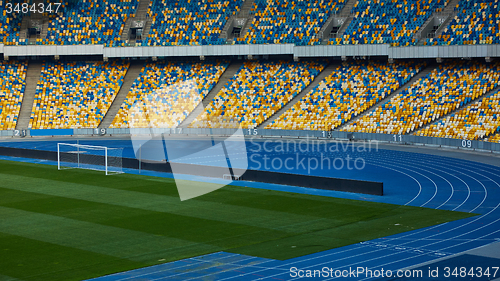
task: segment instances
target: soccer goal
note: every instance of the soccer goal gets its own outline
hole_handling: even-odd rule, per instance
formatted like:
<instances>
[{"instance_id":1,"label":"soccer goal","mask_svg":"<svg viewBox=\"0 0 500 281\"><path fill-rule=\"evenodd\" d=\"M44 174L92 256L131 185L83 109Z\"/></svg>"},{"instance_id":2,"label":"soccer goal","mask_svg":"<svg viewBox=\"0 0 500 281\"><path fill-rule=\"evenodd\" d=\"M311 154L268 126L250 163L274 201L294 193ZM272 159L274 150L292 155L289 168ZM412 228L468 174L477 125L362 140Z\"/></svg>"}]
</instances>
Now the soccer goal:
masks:
<instances>
[{"instance_id":1,"label":"soccer goal","mask_svg":"<svg viewBox=\"0 0 500 281\"><path fill-rule=\"evenodd\" d=\"M108 147L65 143L57 143L58 170L71 169L75 168L105 171L106 175L118 174L123 173L122 166L122 154L123 148L112 148Z\"/></svg>"}]
</instances>

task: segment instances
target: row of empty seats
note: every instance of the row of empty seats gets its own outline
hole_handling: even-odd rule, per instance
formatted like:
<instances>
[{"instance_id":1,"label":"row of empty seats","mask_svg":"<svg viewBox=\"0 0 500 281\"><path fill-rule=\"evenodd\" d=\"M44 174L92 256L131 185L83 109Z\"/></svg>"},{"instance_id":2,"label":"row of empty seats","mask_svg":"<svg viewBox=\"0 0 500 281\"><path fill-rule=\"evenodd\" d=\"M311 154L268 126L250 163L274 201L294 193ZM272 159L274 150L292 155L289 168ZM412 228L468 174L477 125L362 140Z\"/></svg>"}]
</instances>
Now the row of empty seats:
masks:
<instances>
[{"instance_id":1,"label":"row of empty seats","mask_svg":"<svg viewBox=\"0 0 500 281\"><path fill-rule=\"evenodd\" d=\"M173 128L180 124L203 99L217 82L227 67L228 62L149 62L143 68L139 76L134 82L125 100L110 126L112 128Z\"/></svg>"},{"instance_id":2,"label":"row of empty seats","mask_svg":"<svg viewBox=\"0 0 500 281\"><path fill-rule=\"evenodd\" d=\"M472 61L465 61L461 62L452 62L441 64L426 76L420 79L373 111L345 127L346 131L354 131L374 133L401 134L407 134L445 115L471 101L483 95L497 86L499 82L500 64L488 64Z\"/></svg>"},{"instance_id":3,"label":"row of empty seats","mask_svg":"<svg viewBox=\"0 0 500 281\"><path fill-rule=\"evenodd\" d=\"M500 27L498 19L500 18L500 5L498 1L494 0L461 0L456 8L457 13L451 22L437 38L430 38L426 40L426 44L433 45L446 45L489 44L500 44Z\"/></svg>"},{"instance_id":4,"label":"row of empty seats","mask_svg":"<svg viewBox=\"0 0 500 281\"><path fill-rule=\"evenodd\" d=\"M138 42L141 45L217 45L225 43L225 39L219 38L222 30L229 18L238 12L243 1L241 0L195 0L191 1L167 0L156 0L150 2L148 14L152 19L151 29L147 38Z\"/></svg>"},{"instance_id":5,"label":"row of empty seats","mask_svg":"<svg viewBox=\"0 0 500 281\"><path fill-rule=\"evenodd\" d=\"M486 141L500 143L500 130L497 130L497 133L491 137L487 138Z\"/></svg>"},{"instance_id":6,"label":"row of empty seats","mask_svg":"<svg viewBox=\"0 0 500 281\"><path fill-rule=\"evenodd\" d=\"M500 92L497 93L484 98L480 101L473 103L443 119L426 127L420 131L415 135L429 136L447 138L454 138L472 140L480 139L488 136L500 130Z\"/></svg>"},{"instance_id":7,"label":"row of empty seats","mask_svg":"<svg viewBox=\"0 0 500 281\"><path fill-rule=\"evenodd\" d=\"M288 61L258 61L252 62L246 61L237 74L232 78L228 82L200 115L196 119L191 126L197 128L236 128L240 126L244 128L254 128L270 117L304 89L325 67L325 63L317 61L292 62Z\"/></svg>"},{"instance_id":8,"label":"row of empty seats","mask_svg":"<svg viewBox=\"0 0 500 281\"><path fill-rule=\"evenodd\" d=\"M138 2L138 0L130 0L126 1L116 0L106 0L100 1L88 0L65 2L60 8L61 15L53 16L49 22L46 38L41 38L37 39L37 44L73 45L78 44L103 44L111 46L114 41L119 41L127 19L134 16Z\"/></svg>"},{"instance_id":9,"label":"row of empty seats","mask_svg":"<svg viewBox=\"0 0 500 281\"><path fill-rule=\"evenodd\" d=\"M12 130L16 128L26 85L27 64L24 62L11 62L1 61L0 64L0 130Z\"/></svg>"},{"instance_id":10,"label":"row of empty seats","mask_svg":"<svg viewBox=\"0 0 500 281\"><path fill-rule=\"evenodd\" d=\"M385 62L365 61L352 61L343 63L335 68L333 72L283 114L265 128L272 129L317 130L332 130L343 124L364 111L397 89L406 82L421 69L422 64L400 63L389 64Z\"/></svg>"},{"instance_id":11,"label":"row of empty seats","mask_svg":"<svg viewBox=\"0 0 500 281\"><path fill-rule=\"evenodd\" d=\"M2 9L0 12L0 44L9 45L13 45L18 44L25 41L20 39L21 25L23 14L15 13L7 13L7 10L2 3Z\"/></svg>"},{"instance_id":12,"label":"row of empty seats","mask_svg":"<svg viewBox=\"0 0 500 281\"><path fill-rule=\"evenodd\" d=\"M219 37L231 16L237 16L245 0L194 0L190 1L170 0L140 0L149 2L147 14L152 24L148 34L143 34L143 39L136 41L140 45L146 46L165 45L218 45L227 43L226 39ZM340 37L329 39L327 44L390 44L398 46L414 45L418 43L415 34L431 16L443 11L450 0L357 0L351 12L352 20ZM290 43L298 45L313 45L322 43L318 33L329 17L340 12L348 0L293 0L289 1L269 0L255 0L248 19L252 19L243 37L234 39L236 44L259 44ZM76 1L63 1L58 13L44 14L49 21L45 37L36 39L37 44L53 44L57 45L78 44L104 44L108 46L123 46L125 41L120 40L127 20L135 16L139 0L114 0L94 1L90 0ZM500 44L500 27L497 20L500 16L500 6L496 0L461 0L454 8L456 14L444 31L435 38L424 39L425 45L469 44ZM23 12L8 12L5 6L0 15L0 41L7 45L28 43L28 39L21 39L21 32L26 33L28 24L23 25L25 30L21 31Z\"/></svg>"},{"instance_id":13,"label":"row of empty seats","mask_svg":"<svg viewBox=\"0 0 500 281\"><path fill-rule=\"evenodd\" d=\"M268 43L273 44L294 43L298 45L309 45L318 44L321 39L316 36L325 22L332 13L338 13L342 8L346 0L315 0L317 1L301 0L282 1L276 0L255 0L252 12L254 16L249 28L244 37L235 39L237 43L252 44L259 44Z\"/></svg>"},{"instance_id":14,"label":"row of empty seats","mask_svg":"<svg viewBox=\"0 0 500 281\"><path fill-rule=\"evenodd\" d=\"M97 128L106 114L121 86L129 64L124 62L48 62L43 64L41 76L36 88L36 94L34 100L29 124L29 128L36 129L85 128Z\"/></svg>"},{"instance_id":15,"label":"row of empty seats","mask_svg":"<svg viewBox=\"0 0 500 281\"><path fill-rule=\"evenodd\" d=\"M330 39L328 43L333 44L390 44L400 46L405 46L412 45L417 42L413 37L414 35L424 23L434 12L442 10L445 4L445 0L410 0L398 1L394 0L390 1L378 0L359 0L355 5L352 11L353 18L342 37Z\"/></svg>"}]
</instances>

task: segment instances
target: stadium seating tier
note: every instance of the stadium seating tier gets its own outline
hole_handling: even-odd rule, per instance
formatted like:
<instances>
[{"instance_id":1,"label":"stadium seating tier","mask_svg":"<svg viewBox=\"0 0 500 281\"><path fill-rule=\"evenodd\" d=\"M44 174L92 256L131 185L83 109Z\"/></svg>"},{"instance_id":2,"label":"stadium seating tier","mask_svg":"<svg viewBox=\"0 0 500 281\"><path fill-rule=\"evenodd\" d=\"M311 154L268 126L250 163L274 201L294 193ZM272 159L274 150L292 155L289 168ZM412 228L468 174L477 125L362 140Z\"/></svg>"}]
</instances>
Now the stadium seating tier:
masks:
<instances>
[{"instance_id":1,"label":"stadium seating tier","mask_svg":"<svg viewBox=\"0 0 500 281\"><path fill-rule=\"evenodd\" d=\"M151 62L146 64L138 77L134 82L125 100L110 126L112 128L173 128L180 124L203 99L217 82L228 66L226 61L220 62Z\"/></svg>"},{"instance_id":2,"label":"stadium seating tier","mask_svg":"<svg viewBox=\"0 0 500 281\"><path fill-rule=\"evenodd\" d=\"M6 7L2 6L2 9L0 13L0 44L8 45L23 44L27 43L26 40L20 39L21 26L23 15L22 13L7 13Z\"/></svg>"},{"instance_id":3,"label":"stadium seating tier","mask_svg":"<svg viewBox=\"0 0 500 281\"><path fill-rule=\"evenodd\" d=\"M276 0L255 0L254 5L251 11L253 18L248 31L242 38L236 38L236 43L243 44L274 44L293 43L297 45L312 45L319 44L321 39L316 36L325 22L331 14L340 12L346 1L347 0L319 0L315 1L303 0L280 1Z\"/></svg>"},{"instance_id":4,"label":"stadium seating tier","mask_svg":"<svg viewBox=\"0 0 500 281\"><path fill-rule=\"evenodd\" d=\"M1 61L0 64L0 130L15 130L20 111L26 85L27 63L23 62L13 62Z\"/></svg>"},{"instance_id":5,"label":"stadium seating tier","mask_svg":"<svg viewBox=\"0 0 500 281\"><path fill-rule=\"evenodd\" d=\"M294 62L284 61L269 62L265 61L246 61L235 76L231 78L228 82L200 115L196 119L190 126L197 128L203 127L208 128L236 128L240 126L244 128L254 128L270 117L299 93L322 71L327 63L315 61Z\"/></svg>"},{"instance_id":6,"label":"stadium seating tier","mask_svg":"<svg viewBox=\"0 0 500 281\"><path fill-rule=\"evenodd\" d=\"M92 128L97 128L107 112L120 88L130 63L116 62L48 62L43 64L41 76L38 82L29 124L29 128L36 129Z\"/></svg>"},{"instance_id":7,"label":"stadium seating tier","mask_svg":"<svg viewBox=\"0 0 500 281\"><path fill-rule=\"evenodd\" d=\"M499 64L490 65L472 61L452 62L441 64L428 75L420 79L373 111L345 127L345 131L354 131L376 133L399 134L407 134L445 115L471 101L483 95L497 86L499 81L500 68Z\"/></svg>"},{"instance_id":8,"label":"stadium seating tier","mask_svg":"<svg viewBox=\"0 0 500 281\"><path fill-rule=\"evenodd\" d=\"M424 128L415 134L418 135L448 138L454 138L472 140L481 139L497 132L500 131L500 92L486 97L485 97L480 101L473 103L445 118Z\"/></svg>"},{"instance_id":9,"label":"stadium seating tier","mask_svg":"<svg viewBox=\"0 0 500 281\"><path fill-rule=\"evenodd\" d=\"M500 6L497 0L461 0L456 8L456 14L448 26L435 38L426 39L425 45L458 45L485 44L500 44L500 23L498 20L500 17Z\"/></svg>"},{"instance_id":10,"label":"stadium seating tier","mask_svg":"<svg viewBox=\"0 0 500 281\"><path fill-rule=\"evenodd\" d=\"M66 1L60 9L61 13L52 16L49 22L46 38L41 38L37 39L37 44L52 45L98 44L104 44L111 47L116 42L121 44L120 37L127 19L134 16L138 4L138 0L129 0L125 1L119 0L105 0L101 1L85 0L75 2L70 5Z\"/></svg>"},{"instance_id":11,"label":"stadium seating tier","mask_svg":"<svg viewBox=\"0 0 500 281\"><path fill-rule=\"evenodd\" d=\"M362 61L343 62L333 72L308 93L292 107L265 128L272 129L324 130L328 131L336 128L363 112L377 102L385 97L405 83L420 70L423 64L415 65L408 63L397 63L393 64Z\"/></svg>"},{"instance_id":12,"label":"stadium seating tier","mask_svg":"<svg viewBox=\"0 0 500 281\"><path fill-rule=\"evenodd\" d=\"M245 1L241 0L140 0L149 2L147 15L151 23L149 34L143 34L143 38L136 41L138 46L204 45L219 45L228 43L225 38L221 38L222 31L232 16L237 16ZM340 37L328 39L326 43L335 45L366 44L390 44L394 46L408 46L420 44L415 35L430 17L444 11L450 0L358 0L350 12L342 11L342 17L347 16L353 18ZM251 9L247 32L240 38L235 38L234 44L278 44L289 43L299 45L317 45L322 43L318 33L331 15L340 13L348 0L318 0L314 1L302 0L281 1L275 0L255 0ZM126 46L126 40L120 40L127 19L134 18L139 0L109 0L99 1L85 0L81 1L65 0L57 13L42 15L50 20L46 29L41 32L47 35L36 39L36 44L52 45L103 44L107 46ZM500 6L496 0L460 0L458 4L450 10L454 13L452 19L437 37L424 39L423 45L447 45L500 44ZM6 8L0 14L0 43L7 45L27 45L29 40L24 38L27 30L21 31L22 21L26 15L19 12L8 13Z\"/></svg>"},{"instance_id":13,"label":"stadium seating tier","mask_svg":"<svg viewBox=\"0 0 500 281\"><path fill-rule=\"evenodd\" d=\"M139 45L199 45L216 45L225 44L226 40L219 37L224 26L231 16L236 14L239 10L244 0L223 0L219 1L211 0L195 0L191 1L177 0L154 0L149 3L148 15L152 20L151 28L149 34L145 40L138 40Z\"/></svg>"},{"instance_id":14,"label":"stadium seating tier","mask_svg":"<svg viewBox=\"0 0 500 281\"><path fill-rule=\"evenodd\" d=\"M329 39L329 44L390 44L398 46L403 46L414 45L418 41L412 37L425 22L434 12L442 10L445 4L445 0L409 0L399 1L393 0L389 1L373 0L358 0L352 11L353 18L342 37Z\"/></svg>"},{"instance_id":15,"label":"stadium seating tier","mask_svg":"<svg viewBox=\"0 0 500 281\"><path fill-rule=\"evenodd\" d=\"M497 133L491 137L490 137L487 139L486 140L490 142L493 142L500 143L500 133L498 133L500 130L497 129Z\"/></svg>"}]
</instances>

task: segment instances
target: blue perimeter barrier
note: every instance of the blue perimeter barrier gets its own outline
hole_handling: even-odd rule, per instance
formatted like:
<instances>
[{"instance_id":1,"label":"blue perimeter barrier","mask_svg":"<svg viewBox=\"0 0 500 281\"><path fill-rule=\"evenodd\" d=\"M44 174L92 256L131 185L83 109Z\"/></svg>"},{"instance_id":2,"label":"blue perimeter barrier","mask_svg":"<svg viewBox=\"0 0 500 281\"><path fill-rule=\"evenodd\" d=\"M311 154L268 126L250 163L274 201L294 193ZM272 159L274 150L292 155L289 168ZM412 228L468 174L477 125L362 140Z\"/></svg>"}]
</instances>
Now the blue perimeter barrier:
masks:
<instances>
[{"instance_id":1,"label":"blue perimeter barrier","mask_svg":"<svg viewBox=\"0 0 500 281\"><path fill-rule=\"evenodd\" d=\"M36 129L32 130L29 130L30 135L33 136L67 136L74 135L74 130L72 129Z\"/></svg>"},{"instance_id":2,"label":"blue perimeter barrier","mask_svg":"<svg viewBox=\"0 0 500 281\"><path fill-rule=\"evenodd\" d=\"M246 136L256 137L299 138L333 139L367 141L376 141L400 144L415 145L434 146L456 148L468 150L474 150L493 151L500 152L500 143L494 143L477 140L468 140L407 135L374 133L368 133L336 131L287 130L271 129L242 129L242 133ZM235 133L236 129L182 128L138 128L130 129L126 128L108 129L100 128L102 129L48 129L0 131L0 137L48 136L100 135L113 135L118 136L162 134L175 135L214 135L229 136Z\"/></svg>"}]
</instances>

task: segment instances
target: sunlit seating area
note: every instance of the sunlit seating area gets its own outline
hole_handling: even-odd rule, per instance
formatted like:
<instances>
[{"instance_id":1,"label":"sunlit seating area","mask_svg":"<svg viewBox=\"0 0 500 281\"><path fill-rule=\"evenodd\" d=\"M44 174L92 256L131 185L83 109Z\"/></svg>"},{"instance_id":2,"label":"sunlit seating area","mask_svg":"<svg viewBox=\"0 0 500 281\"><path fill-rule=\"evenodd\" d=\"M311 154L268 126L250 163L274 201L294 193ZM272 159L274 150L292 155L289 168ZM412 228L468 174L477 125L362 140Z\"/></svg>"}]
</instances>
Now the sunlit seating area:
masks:
<instances>
[{"instance_id":1,"label":"sunlit seating area","mask_svg":"<svg viewBox=\"0 0 500 281\"><path fill-rule=\"evenodd\" d=\"M353 19L347 28L342 37L329 39L329 44L390 44L398 46L405 46L412 45L418 41L413 38L414 35L425 22L434 12L442 10L447 0L427 0L423 1L419 0L389 1L373 0L359 0L351 11Z\"/></svg>"},{"instance_id":2,"label":"sunlit seating area","mask_svg":"<svg viewBox=\"0 0 500 281\"><path fill-rule=\"evenodd\" d=\"M424 128L415 134L415 135L449 138L454 138L472 140L481 139L497 132L500 128L500 91L495 94L485 97L480 101L473 103L443 119Z\"/></svg>"},{"instance_id":3,"label":"sunlit seating area","mask_svg":"<svg viewBox=\"0 0 500 281\"><path fill-rule=\"evenodd\" d=\"M152 18L151 28L148 37L144 40L138 40L138 44L145 45L216 45L225 44L226 40L219 37L222 30L231 16L237 14L244 0L224 0L220 1L208 0L179 1L163 0L158 0L156 1L151 1L148 12L148 16Z\"/></svg>"},{"instance_id":4,"label":"sunlit seating area","mask_svg":"<svg viewBox=\"0 0 500 281\"><path fill-rule=\"evenodd\" d=\"M227 61L201 62L168 62L149 62L143 68L139 76L134 82L125 100L110 126L112 128L173 128L180 124L202 100L216 84L228 65Z\"/></svg>"},{"instance_id":5,"label":"sunlit seating area","mask_svg":"<svg viewBox=\"0 0 500 281\"><path fill-rule=\"evenodd\" d=\"M350 61L338 65L332 73L294 105L265 128L272 129L315 130L333 130L363 112L407 82L413 76L421 70L424 64L400 63L390 64L386 62L366 61Z\"/></svg>"},{"instance_id":6,"label":"sunlit seating area","mask_svg":"<svg viewBox=\"0 0 500 281\"><path fill-rule=\"evenodd\" d=\"M97 128L107 112L121 86L129 64L119 61L114 62L48 62L43 64L41 76L38 82L29 124L29 128L38 129L81 128Z\"/></svg>"},{"instance_id":7,"label":"sunlit seating area","mask_svg":"<svg viewBox=\"0 0 500 281\"><path fill-rule=\"evenodd\" d=\"M60 15L53 17L50 21L48 27L46 39L37 39L37 44L73 45L78 44L104 44L108 46L112 45L114 41L119 41L127 19L133 17L139 0L130 0L126 1L116 0L107 0L101 1L87 0L79 1L67 2L59 8Z\"/></svg>"},{"instance_id":8,"label":"sunlit seating area","mask_svg":"<svg viewBox=\"0 0 500 281\"><path fill-rule=\"evenodd\" d=\"M315 0L317 1L301 0L282 1L276 0L255 0L254 6L252 12L255 16L251 23L248 31L243 38L236 38L236 43L253 44L273 44L294 43L297 45L310 45L319 44L320 40L316 36L325 22L332 13L338 13L345 4L346 0Z\"/></svg>"},{"instance_id":9,"label":"sunlit seating area","mask_svg":"<svg viewBox=\"0 0 500 281\"><path fill-rule=\"evenodd\" d=\"M472 61L442 63L429 74L417 81L397 95L362 118L345 127L345 131L353 131L374 133L407 134L453 111L485 94L499 85L500 64L488 64Z\"/></svg>"},{"instance_id":10,"label":"sunlit seating area","mask_svg":"<svg viewBox=\"0 0 500 281\"><path fill-rule=\"evenodd\" d=\"M498 1L494 0L461 0L456 8L457 14L450 23L438 37L426 39L425 45L456 45L485 44L500 44L500 26L499 22L500 14L500 5Z\"/></svg>"},{"instance_id":11,"label":"sunlit seating area","mask_svg":"<svg viewBox=\"0 0 500 281\"><path fill-rule=\"evenodd\" d=\"M487 138L486 141L491 142L493 142L500 143L500 128L497 128L496 134L491 137Z\"/></svg>"},{"instance_id":12,"label":"sunlit seating area","mask_svg":"<svg viewBox=\"0 0 500 281\"><path fill-rule=\"evenodd\" d=\"M26 84L26 80L27 64L24 62L11 62L1 61L0 64L0 130L14 130L18 120Z\"/></svg>"},{"instance_id":13,"label":"sunlit seating area","mask_svg":"<svg viewBox=\"0 0 500 281\"><path fill-rule=\"evenodd\" d=\"M312 82L315 77L324 69L325 63L317 61L290 62L286 61L246 61L235 76L228 82L206 108L204 112L198 116L191 126L197 128L236 128L240 126L244 128L254 128L270 117Z\"/></svg>"}]
</instances>

